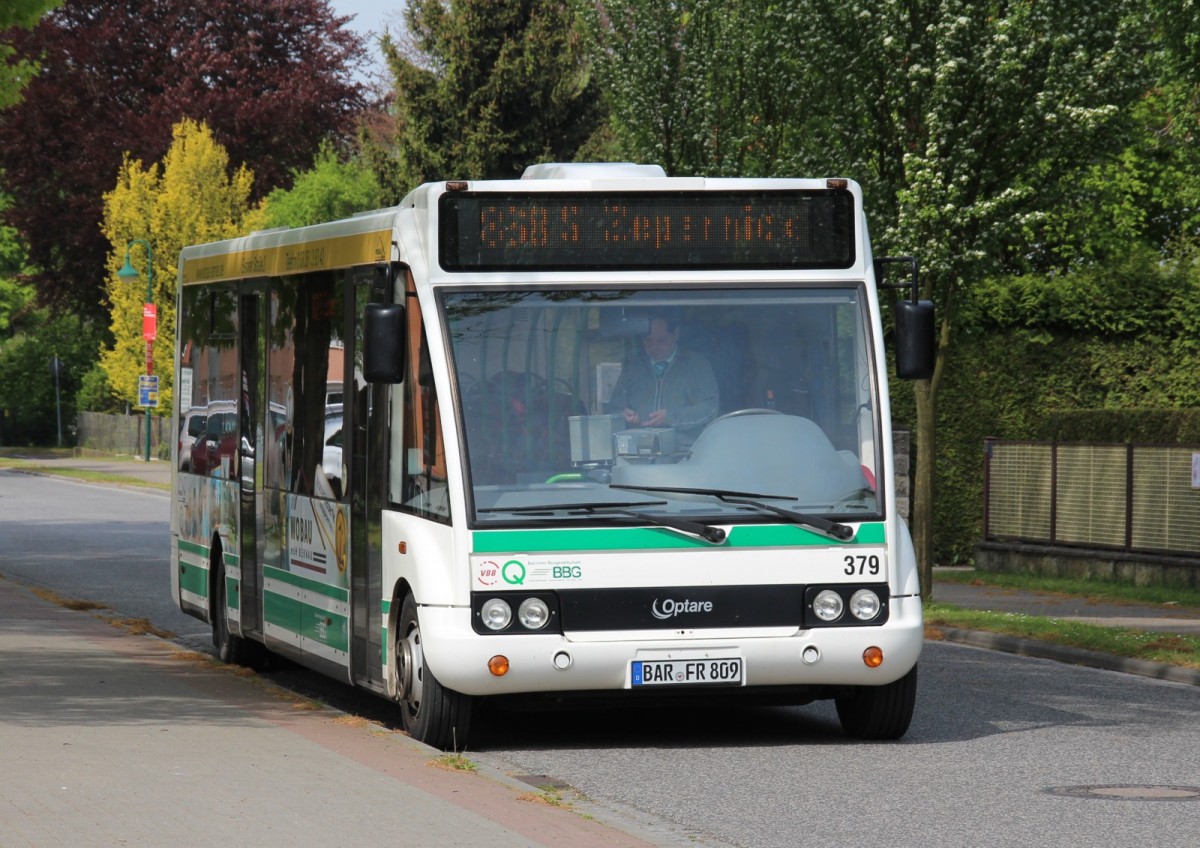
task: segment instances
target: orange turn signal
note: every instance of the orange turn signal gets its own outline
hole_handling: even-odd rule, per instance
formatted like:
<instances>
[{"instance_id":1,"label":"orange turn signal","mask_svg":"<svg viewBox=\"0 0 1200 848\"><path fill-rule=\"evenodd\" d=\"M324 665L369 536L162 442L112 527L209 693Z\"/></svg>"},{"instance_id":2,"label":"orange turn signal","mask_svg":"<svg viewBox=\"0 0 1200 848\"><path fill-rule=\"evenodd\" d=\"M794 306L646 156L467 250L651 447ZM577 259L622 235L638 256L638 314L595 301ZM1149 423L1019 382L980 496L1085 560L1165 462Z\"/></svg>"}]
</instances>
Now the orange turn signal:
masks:
<instances>
[{"instance_id":1,"label":"orange turn signal","mask_svg":"<svg viewBox=\"0 0 1200 848\"><path fill-rule=\"evenodd\" d=\"M508 658L502 655L495 655L488 662L488 668L491 674L498 677L504 676L509 670L510 665Z\"/></svg>"},{"instance_id":2,"label":"orange turn signal","mask_svg":"<svg viewBox=\"0 0 1200 848\"><path fill-rule=\"evenodd\" d=\"M866 666L873 668L879 667L883 661L883 652L881 648L874 646L870 646L863 653L863 660Z\"/></svg>"}]
</instances>

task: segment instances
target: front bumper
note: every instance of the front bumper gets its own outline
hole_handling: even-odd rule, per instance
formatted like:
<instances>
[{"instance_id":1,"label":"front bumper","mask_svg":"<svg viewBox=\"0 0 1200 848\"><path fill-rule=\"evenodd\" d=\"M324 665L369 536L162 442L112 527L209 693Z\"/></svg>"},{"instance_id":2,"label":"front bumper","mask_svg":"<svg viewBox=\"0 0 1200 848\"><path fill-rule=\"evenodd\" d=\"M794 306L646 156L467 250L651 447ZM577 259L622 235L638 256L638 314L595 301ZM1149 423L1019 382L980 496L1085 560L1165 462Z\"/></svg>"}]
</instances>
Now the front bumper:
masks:
<instances>
[{"instance_id":1,"label":"front bumper","mask_svg":"<svg viewBox=\"0 0 1200 848\"><path fill-rule=\"evenodd\" d=\"M478 635L472 630L470 609L461 607L421 607L419 613L425 662L442 685L467 695L481 696L547 692L597 692L630 689L630 667L634 660L669 659L692 660L736 656L744 661L744 689L751 691L758 687L783 687L883 685L901 678L916 664L923 641L922 607L919 596L891 597L891 615L886 623L877 627L827 627L790 631L745 629L711 634L700 631L645 633ZM488 661L499 654L508 658L508 672L500 678L488 672ZM862 655L869 646L882 649L884 660L878 667L867 667Z\"/></svg>"}]
</instances>

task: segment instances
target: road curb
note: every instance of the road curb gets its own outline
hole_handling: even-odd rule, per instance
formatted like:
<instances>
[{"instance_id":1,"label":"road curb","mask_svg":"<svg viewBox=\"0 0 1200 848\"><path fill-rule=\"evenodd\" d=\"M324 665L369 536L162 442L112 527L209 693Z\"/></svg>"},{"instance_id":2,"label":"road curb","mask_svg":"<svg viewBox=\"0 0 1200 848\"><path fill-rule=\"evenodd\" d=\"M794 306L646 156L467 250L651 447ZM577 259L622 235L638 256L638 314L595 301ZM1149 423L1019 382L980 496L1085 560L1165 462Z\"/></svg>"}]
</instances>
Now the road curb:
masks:
<instances>
[{"instance_id":1,"label":"road curb","mask_svg":"<svg viewBox=\"0 0 1200 848\"><path fill-rule=\"evenodd\" d=\"M991 632L944 627L937 624L936 629L944 641L1024 656L1046 659L1064 663L1131 674L1195 686L1200 686L1200 670L1111 655L1083 649L1068 647Z\"/></svg>"}]
</instances>

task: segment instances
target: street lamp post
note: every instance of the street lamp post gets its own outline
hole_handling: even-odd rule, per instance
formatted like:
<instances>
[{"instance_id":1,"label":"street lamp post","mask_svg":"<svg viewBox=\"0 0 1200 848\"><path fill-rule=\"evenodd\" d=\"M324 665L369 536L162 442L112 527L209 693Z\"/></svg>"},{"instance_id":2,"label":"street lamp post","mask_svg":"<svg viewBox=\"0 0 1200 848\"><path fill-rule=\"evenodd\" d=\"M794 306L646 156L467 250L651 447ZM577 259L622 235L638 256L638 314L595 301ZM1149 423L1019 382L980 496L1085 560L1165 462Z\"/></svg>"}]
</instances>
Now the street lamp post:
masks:
<instances>
[{"instance_id":1,"label":"street lamp post","mask_svg":"<svg viewBox=\"0 0 1200 848\"><path fill-rule=\"evenodd\" d=\"M154 304L154 268L153 251L149 242L143 239L132 239L127 242L124 266L117 272L118 278L130 283L137 281L140 275L132 265L130 259L130 251L135 244L142 244L147 254L147 290L143 316L143 333L146 344L145 364L147 377L153 376L153 345L156 335L156 312ZM147 398L145 418L145 461L150 462L151 440L151 405Z\"/></svg>"}]
</instances>

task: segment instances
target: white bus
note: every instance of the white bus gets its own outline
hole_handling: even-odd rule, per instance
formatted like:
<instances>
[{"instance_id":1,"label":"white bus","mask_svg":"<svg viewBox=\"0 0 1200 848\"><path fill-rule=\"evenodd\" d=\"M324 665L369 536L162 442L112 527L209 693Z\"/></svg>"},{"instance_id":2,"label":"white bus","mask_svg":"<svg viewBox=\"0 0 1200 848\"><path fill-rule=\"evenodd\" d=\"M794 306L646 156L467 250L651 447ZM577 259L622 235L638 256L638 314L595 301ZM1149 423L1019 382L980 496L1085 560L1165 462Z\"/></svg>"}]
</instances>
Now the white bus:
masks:
<instances>
[{"instance_id":1,"label":"white bus","mask_svg":"<svg viewBox=\"0 0 1200 848\"><path fill-rule=\"evenodd\" d=\"M437 747L466 746L473 708L486 698L580 696L631 701L679 696L798 704L833 698L845 732L861 739L898 739L912 720L923 632L918 572L908 531L897 509L880 287L885 262L911 264L913 294L896 302L896 368L901 377L928 377L932 353L932 305L915 297L916 265L872 256L859 186L846 179L669 179L657 165L534 165L520 181L443 181L416 188L399 206L340 221L185 248L179 258L175 412L176 428L195 410L230 410L229 426L210 428L175 472L171 551L172 590L182 610L211 623L217 652L224 661L250 663L271 651L396 701L410 735Z\"/></svg>"}]
</instances>

